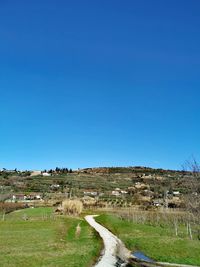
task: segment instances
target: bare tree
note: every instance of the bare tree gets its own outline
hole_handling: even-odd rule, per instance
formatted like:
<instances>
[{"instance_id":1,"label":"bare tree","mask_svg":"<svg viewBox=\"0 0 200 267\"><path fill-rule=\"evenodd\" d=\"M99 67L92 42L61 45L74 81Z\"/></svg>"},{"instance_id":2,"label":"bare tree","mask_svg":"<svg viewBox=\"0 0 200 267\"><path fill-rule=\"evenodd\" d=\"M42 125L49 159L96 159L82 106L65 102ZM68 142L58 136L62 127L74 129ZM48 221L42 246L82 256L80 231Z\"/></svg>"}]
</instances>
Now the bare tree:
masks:
<instances>
[{"instance_id":1,"label":"bare tree","mask_svg":"<svg viewBox=\"0 0 200 267\"><path fill-rule=\"evenodd\" d=\"M190 160L186 161L186 162L184 165L185 177L185 181L187 188L187 193L185 197L185 202L187 210L194 216L199 220L200 220L200 165L196 160L194 157Z\"/></svg>"}]
</instances>

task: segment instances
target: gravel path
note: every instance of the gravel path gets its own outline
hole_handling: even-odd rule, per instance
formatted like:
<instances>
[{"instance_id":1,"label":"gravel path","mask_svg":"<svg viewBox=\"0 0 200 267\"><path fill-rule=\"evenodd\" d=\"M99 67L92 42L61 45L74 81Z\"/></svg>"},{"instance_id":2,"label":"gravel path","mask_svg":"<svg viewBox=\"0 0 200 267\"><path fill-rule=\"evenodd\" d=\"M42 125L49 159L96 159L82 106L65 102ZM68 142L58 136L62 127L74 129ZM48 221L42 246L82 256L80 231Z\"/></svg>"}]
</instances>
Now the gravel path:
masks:
<instances>
[{"instance_id":1,"label":"gravel path","mask_svg":"<svg viewBox=\"0 0 200 267\"><path fill-rule=\"evenodd\" d=\"M121 243L121 241L114 235L111 232L101 225L94 220L94 217L96 217L96 215L89 215L85 217L86 221L97 231L103 240L104 244L104 253L101 259L95 266L96 267L112 267L116 266L117 261L116 254L117 250Z\"/></svg>"}]
</instances>

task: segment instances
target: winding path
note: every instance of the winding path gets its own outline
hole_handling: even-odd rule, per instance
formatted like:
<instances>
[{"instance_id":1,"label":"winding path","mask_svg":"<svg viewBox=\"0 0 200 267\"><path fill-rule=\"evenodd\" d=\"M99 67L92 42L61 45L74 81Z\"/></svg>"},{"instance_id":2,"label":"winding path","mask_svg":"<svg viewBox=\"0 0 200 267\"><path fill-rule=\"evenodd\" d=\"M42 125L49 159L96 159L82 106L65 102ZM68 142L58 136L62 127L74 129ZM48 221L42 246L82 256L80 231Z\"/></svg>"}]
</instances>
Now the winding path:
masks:
<instances>
[{"instance_id":1,"label":"winding path","mask_svg":"<svg viewBox=\"0 0 200 267\"><path fill-rule=\"evenodd\" d=\"M96 215L89 215L85 217L86 220L90 225L92 227L97 231L103 240L104 244L104 253L102 257L99 262L94 266L97 267L112 267L116 266L117 260L117 256L116 258L117 252L122 246L123 249L123 243L114 235L108 230L104 227L95 221L94 217L98 216Z\"/></svg>"}]
</instances>

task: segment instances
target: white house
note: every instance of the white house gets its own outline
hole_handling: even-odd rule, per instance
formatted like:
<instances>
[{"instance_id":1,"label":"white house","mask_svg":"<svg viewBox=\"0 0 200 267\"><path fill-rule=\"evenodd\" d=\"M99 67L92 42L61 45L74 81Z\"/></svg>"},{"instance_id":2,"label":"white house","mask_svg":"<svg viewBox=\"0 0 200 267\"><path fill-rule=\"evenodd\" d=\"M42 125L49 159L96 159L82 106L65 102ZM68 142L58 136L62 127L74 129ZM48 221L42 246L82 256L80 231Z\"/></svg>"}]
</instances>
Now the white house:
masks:
<instances>
[{"instance_id":1,"label":"white house","mask_svg":"<svg viewBox=\"0 0 200 267\"><path fill-rule=\"evenodd\" d=\"M42 173L42 175L46 177L52 176L51 175L51 174L46 172Z\"/></svg>"},{"instance_id":2,"label":"white house","mask_svg":"<svg viewBox=\"0 0 200 267\"><path fill-rule=\"evenodd\" d=\"M111 194L114 196L120 196L120 191L116 190L113 190Z\"/></svg>"}]
</instances>

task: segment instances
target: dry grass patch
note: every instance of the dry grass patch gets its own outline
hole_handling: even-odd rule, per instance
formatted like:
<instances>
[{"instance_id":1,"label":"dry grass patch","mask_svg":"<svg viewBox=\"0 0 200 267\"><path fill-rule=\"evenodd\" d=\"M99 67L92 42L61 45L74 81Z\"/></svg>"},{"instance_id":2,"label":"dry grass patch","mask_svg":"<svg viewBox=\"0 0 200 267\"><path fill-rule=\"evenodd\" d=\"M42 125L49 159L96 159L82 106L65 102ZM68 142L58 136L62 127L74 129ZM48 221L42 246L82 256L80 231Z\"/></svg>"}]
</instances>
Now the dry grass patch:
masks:
<instances>
[{"instance_id":1,"label":"dry grass patch","mask_svg":"<svg viewBox=\"0 0 200 267\"><path fill-rule=\"evenodd\" d=\"M68 215L70 215L77 216L81 214L83 209L83 203L79 200L71 200L67 199L63 201L62 204L61 208L63 212L63 214Z\"/></svg>"}]
</instances>

